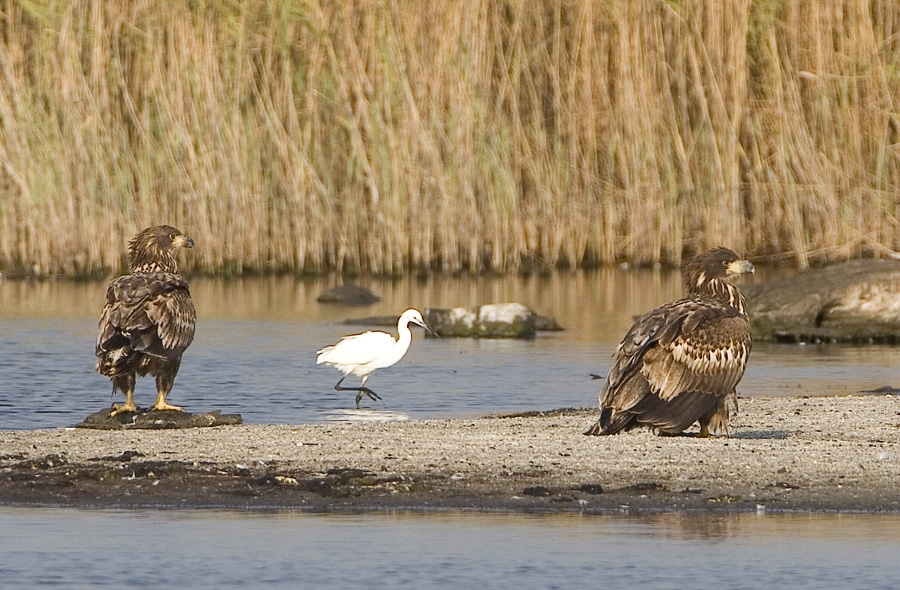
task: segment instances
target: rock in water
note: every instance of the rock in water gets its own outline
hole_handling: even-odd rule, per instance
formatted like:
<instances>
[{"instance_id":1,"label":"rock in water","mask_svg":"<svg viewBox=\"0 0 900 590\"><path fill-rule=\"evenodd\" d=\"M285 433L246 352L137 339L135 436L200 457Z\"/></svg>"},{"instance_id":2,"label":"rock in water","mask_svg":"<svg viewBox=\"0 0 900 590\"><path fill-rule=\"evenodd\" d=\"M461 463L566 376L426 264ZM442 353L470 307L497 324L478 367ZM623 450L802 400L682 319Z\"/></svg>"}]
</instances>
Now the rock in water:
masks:
<instances>
[{"instance_id":1,"label":"rock in water","mask_svg":"<svg viewBox=\"0 0 900 590\"><path fill-rule=\"evenodd\" d=\"M528 308L518 303L498 303L469 308L435 309L427 309L424 314L426 322L433 331L442 337L512 338L534 338L536 331L536 314Z\"/></svg>"},{"instance_id":2,"label":"rock in water","mask_svg":"<svg viewBox=\"0 0 900 590\"><path fill-rule=\"evenodd\" d=\"M797 341L886 342L900 342L900 262L891 260L856 260L819 269L815 269L788 278L742 287L748 302L748 311L755 340Z\"/></svg>"},{"instance_id":3,"label":"rock in water","mask_svg":"<svg viewBox=\"0 0 900 590\"><path fill-rule=\"evenodd\" d=\"M519 303L484 304L478 309L477 326L480 337L503 338L534 338L536 330L536 314L530 309Z\"/></svg>"},{"instance_id":4,"label":"rock in water","mask_svg":"<svg viewBox=\"0 0 900 590\"><path fill-rule=\"evenodd\" d=\"M319 295L317 301L321 303L326 303L352 306L361 305L370 305L377 302L381 299L368 289L357 285L340 285L326 290Z\"/></svg>"},{"instance_id":5,"label":"rock in water","mask_svg":"<svg viewBox=\"0 0 900 590\"><path fill-rule=\"evenodd\" d=\"M564 329L555 318L538 315L526 307L517 303L503 303L470 308L426 309L423 314L429 327L438 326L436 333L442 337L522 338L533 338L536 331L563 331ZM384 327L395 326L398 320L396 315L348 318L341 323L353 325L363 325ZM518 314L525 322L517 327L510 320ZM529 312L534 316L534 328L529 327L531 320L526 317ZM425 337L432 336L426 332Z\"/></svg>"}]
</instances>

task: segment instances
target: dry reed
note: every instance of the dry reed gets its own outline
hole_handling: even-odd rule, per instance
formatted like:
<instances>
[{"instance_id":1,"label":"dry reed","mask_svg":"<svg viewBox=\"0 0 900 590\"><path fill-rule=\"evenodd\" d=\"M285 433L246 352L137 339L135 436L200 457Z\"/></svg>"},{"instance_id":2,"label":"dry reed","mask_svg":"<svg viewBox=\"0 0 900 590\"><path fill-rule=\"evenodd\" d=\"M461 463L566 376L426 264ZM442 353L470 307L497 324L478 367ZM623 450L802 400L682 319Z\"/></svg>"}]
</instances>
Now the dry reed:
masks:
<instances>
[{"instance_id":1,"label":"dry reed","mask_svg":"<svg viewBox=\"0 0 900 590\"><path fill-rule=\"evenodd\" d=\"M0 259L9 271L90 276L122 267L125 240L148 223L169 222L192 234L199 246L185 262L205 272L356 270L390 274L414 269L513 270L528 266L574 266L619 260L672 262L710 245L725 244L747 254L829 259L900 250L900 139L900 5L893 1L657 0L419 0L353 0L342 2L238 0L75 2L5 0L0 18Z\"/></svg>"}]
</instances>

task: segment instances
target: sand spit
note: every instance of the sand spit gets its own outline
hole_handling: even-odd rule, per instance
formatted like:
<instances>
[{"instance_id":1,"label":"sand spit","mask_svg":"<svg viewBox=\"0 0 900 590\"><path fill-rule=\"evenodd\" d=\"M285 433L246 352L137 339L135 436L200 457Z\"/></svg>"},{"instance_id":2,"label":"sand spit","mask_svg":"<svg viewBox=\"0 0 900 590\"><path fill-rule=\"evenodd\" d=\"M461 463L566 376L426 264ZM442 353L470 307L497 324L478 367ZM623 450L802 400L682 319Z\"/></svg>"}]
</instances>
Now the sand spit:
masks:
<instances>
[{"instance_id":1,"label":"sand spit","mask_svg":"<svg viewBox=\"0 0 900 590\"><path fill-rule=\"evenodd\" d=\"M20 505L151 507L295 508L322 511L467 509L486 510L584 512L660 510L793 510L900 511L900 396L869 396L741 399L740 414L733 419L730 438L659 437L642 430L609 437L588 437L581 434L596 418L595 410L566 410L528 415L468 419L302 425L243 425L183 430L99 431L75 429L0 432L0 503Z\"/></svg>"}]
</instances>

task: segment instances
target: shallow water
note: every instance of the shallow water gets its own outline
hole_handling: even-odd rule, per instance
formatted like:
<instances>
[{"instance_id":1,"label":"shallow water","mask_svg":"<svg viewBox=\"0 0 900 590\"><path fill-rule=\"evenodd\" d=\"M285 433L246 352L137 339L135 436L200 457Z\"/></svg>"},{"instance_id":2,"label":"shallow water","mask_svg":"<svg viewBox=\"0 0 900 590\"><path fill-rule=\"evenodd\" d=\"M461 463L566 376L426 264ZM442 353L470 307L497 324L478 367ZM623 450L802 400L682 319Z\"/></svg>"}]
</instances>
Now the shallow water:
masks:
<instances>
[{"instance_id":1,"label":"shallow water","mask_svg":"<svg viewBox=\"0 0 900 590\"><path fill-rule=\"evenodd\" d=\"M133 588L317 587L418 588L656 588L894 588L900 572L900 515L764 515L751 514L564 516L447 513L417 514L322 515L291 512L247 513L220 511L128 511L20 508L0 507L0 577L4 587Z\"/></svg>"},{"instance_id":2,"label":"shallow water","mask_svg":"<svg viewBox=\"0 0 900 590\"><path fill-rule=\"evenodd\" d=\"M665 271L608 269L594 272L557 273L547 277L503 277L372 280L365 284L384 298L378 304L360 309L319 304L314 300L334 279L299 280L289 277L230 280L195 279L191 283L199 317L196 339L186 354L170 400L192 411L220 410L240 414L249 423L300 423L352 419L436 418L595 405L602 381L592 380L590 374L606 375L613 350L635 316L681 293L677 274ZM71 426L114 400L108 380L93 371L97 319L105 294L105 283L0 281L0 429L26 429ZM393 367L376 372L368 383L385 402L363 401L364 413L353 412L353 393L332 390L340 375L336 370L314 364L315 350L370 326L341 324L344 319L398 313L407 307L452 307L516 300L560 321L566 331L542 334L533 341L454 339L423 339L421 330L414 327L414 341L406 357ZM840 395L897 383L895 365L900 353L895 347L830 345L800 346L756 343L739 393L743 395ZM156 399L152 379L138 379L137 404L147 406Z\"/></svg>"}]
</instances>

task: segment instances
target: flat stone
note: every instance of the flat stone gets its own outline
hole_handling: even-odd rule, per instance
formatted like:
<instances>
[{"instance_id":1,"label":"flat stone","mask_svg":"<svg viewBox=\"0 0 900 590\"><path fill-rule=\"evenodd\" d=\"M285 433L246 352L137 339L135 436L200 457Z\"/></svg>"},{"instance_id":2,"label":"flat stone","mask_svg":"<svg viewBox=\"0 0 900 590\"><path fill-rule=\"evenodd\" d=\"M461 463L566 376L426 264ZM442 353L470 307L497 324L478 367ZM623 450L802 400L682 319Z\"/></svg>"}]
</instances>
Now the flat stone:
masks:
<instances>
[{"instance_id":1,"label":"flat stone","mask_svg":"<svg viewBox=\"0 0 900 590\"><path fill-rule=\"evenodd\" d=\"M321 303L355 306L370 305L380 301L380 298L367 288L357 285L341 285L324 290L318 297L317 301Z\"/></svg>"},{"instance_id":2,"label":"flat stone","mask_svg":"<svg viewBox=\"0 0 900 590\"><path fill-rule=\"evenodd\" d=\"M536 331L536 314L524 305L517 303L495 303L472 307L461 307L448 309L430 308L425 311L424 318L429 327L440 337L510 338L534 339Z\"/></svg>"},{"instance_id":3,"label":"flat stone","mask_svg":"<svg viewBox=\"0 0 900 590\"><path fill-rule=\"evenodd\" d=\"M788 342L871 342L900 343L900 260L856 260L802 273L795 276L768 282L740 287L747 299L754 339Z\"/></svg>"},{"instance_id":4,"label":"flat stone","mask_svg":"<svg viewBox=\"0 0 900 590\"><path fill-rule=\"evenodd\" d=\"M450 332L458 331L460 337L486 337L475 334L475 325L477 321L477 315L472 308L460 308L449 310L437 308L436 312L441 313L452 312L452 322L461 322L461 327L448 328L446 333L437 333L442 337L457 335ZM388 328L397 326L399 315L378 315L355 318L348 318L342 321L343 324L352 325L364 325ZM535 331L561 331L565 329L555 318L534 314ZM427 320L431 309L426 309L424 316L431 329L431 324Z\"/></svg>"},{"instance_id":5,"label":"flat stone","mask_svg":"<svg viewBox=\"0 0 900 590\"><path fill-rule=\"evenodd\" d=\"M220 410L207 413L192 413L181 411L140 411L136 413L124 413L111 417L112 408L105 408L90 415L82 422L74 426L80 428L105 430L148 429L152 430L209 427L227 425L234 425L242 423L242 417L238 414L230 414L222 415Z\"/></svg>"}]
</instances>

